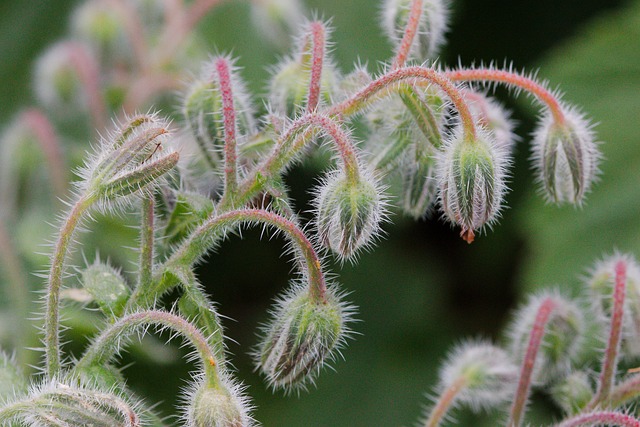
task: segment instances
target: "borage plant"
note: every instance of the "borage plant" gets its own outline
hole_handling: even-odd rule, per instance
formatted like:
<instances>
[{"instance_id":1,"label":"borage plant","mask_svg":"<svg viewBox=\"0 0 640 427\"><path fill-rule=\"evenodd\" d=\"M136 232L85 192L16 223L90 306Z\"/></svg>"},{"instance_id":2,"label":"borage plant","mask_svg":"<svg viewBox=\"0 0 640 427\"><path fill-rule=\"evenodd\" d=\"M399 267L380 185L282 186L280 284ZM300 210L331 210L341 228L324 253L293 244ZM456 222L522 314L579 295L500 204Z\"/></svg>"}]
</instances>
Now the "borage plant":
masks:
<instances>
[{"instance_id":1,"label":"borage plant","mask_svg":"<svg viewBox=\"0 0 640 427\"><path fill-rule=\"evenodd\" d=\"M289 393L307 389L327 362L335 358L351 336L355 310L326 268L326 257L355 262L360 252L374 245L393 204L417 220L437 211L470 244L501 216L516 140L509 112L488 93L496 84L527 93L540 107L540 119L530 149L543 196L553 204L581 205L596 178L600 154L590 122L579 110L531 76L508 67L444 68L434 61L446 31L450 6L441 0L385 0L382 24L395 46L395 55L373 75L363 65L344 75L330 58L331 29L322 20L304 20L301 6L293 1L252 1L252 18L274 38L295 27L295 50L275 68L262 101L248 91L231 55L208 55L194 27L219 0L174 1L90 0L79 6L72 21L72 37L55 45L36 63L36 93L43 109L24 111L3 136L4 160L26 147L44 155L53 191L68 204L53 243L48 272L44 275L41 336L44 356L39 372L26 376L31 355L22 349L32 333L21 319L28 310L25 279L6 229L26 202L16 189L25 184L21 169L5 160L2 171L3 222L0 235L16 323L14 338L15 357L1 352L0 421L3 425L74 426L109 426L166 425L150 403L129 388L116 360L121 352L152 331L166 331L191 347L195 371L179 406L181 421L186 426L248 426L258 424L251 416L252 403L232 370L220 317L198 279L194 268L231 233L257 225L283 236L296 270L288 290L277 300L254 353L256 366L272 389ZM598 265L589 281L591 307L556 291L539 293L516 313L505 349L485 341L466 342L452 351L441 372L435 398L421 425L439 426L455 406L505 409L507 426L521 426L532 386L549 392L564 413L561 427L598 424L640 426L627 406L640 392L640 381L635 374L620 382L615 375L621 354L638 354L640 270L631 255L615 255ZM139 212L137 271L131 277L98 256L85 256L85 267L70 268L75 240L105 218L123 218ZM321 144L335 152L331 167L314 190L313 220L306 225L288 194L286 172ZM78 359L65 355L61 337L61 310L66 299L101 313L101 325ZM59 143L61 133L77 134L82 117L102 136L80 168L68 196L64 165L74 163ZM154 103L162 105L176 89L181 92L182 112L170 121L158 113L139 113ZM598 354L584 337L602 332L606 343L597 375L584 367ZM367 130L356 139L355 125Z\"/></svg>"}]
</instances>

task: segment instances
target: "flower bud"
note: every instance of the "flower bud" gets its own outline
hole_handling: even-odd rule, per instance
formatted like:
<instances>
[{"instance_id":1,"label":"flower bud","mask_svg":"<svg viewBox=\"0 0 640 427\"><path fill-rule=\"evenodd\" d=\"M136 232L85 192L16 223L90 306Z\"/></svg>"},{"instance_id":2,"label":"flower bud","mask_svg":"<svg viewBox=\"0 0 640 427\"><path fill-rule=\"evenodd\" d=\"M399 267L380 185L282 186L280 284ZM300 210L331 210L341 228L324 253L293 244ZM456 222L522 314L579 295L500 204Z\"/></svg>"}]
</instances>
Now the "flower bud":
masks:
<instances>
[{"instance_id":1,"label":"flower bud","mask_svg":"<svg viewBox=\"0 0 640 427\"><path fill-rule=\"evenodd\" d=\"M468 141L463 138L460 128L445 146L439 162L438 178L440 190L440 198L442 209L446 218L461 227L461 237L470 243L474 240L475 231L479 230L486 224L490 224L497 219L505 190L506 170L508 163L506 156L503 150L496 146L493 136L478 127L478 137L472 141Z\"/></svg>"},{"instance_id":2,"label":"flower bud","mask_svg":"<svg viewBox=\"0 0 640 427\"><path fill-rule=\"evenodd\" d=\"M585 194L589 191L597 173L600 154L590 125L584 117L573 109L566 109L564 123L559 123L553 120L549 114L543 118L536 131L534 136L532 157L542 186L548 200L559 204L565 202L578 205L583 201Z\"/></svg>"},{"instance_id":3,"label":"flower bud","mask_svg":"<svg viewBox=\"0 0 640 427\"><path fill-rule=\"evenodd\" d=\"M4 401L4 400L13 396L27 389L27 383L26 378L19 367L17 362L14 357L12 357L0 350L0 400Z\"/></svg>"},{"instance_id":4,"label":"flower bud","mask_svg":"<svg viewBox=\"0 0 640 427\"><path fill-rule=\"evenodd\" d=\"M421 15L411 49L411 56L421 62L435 57L444 41L444 35L447 29L449 16L449 11L444 0L423 0ZM392 42L398 45L403 38L408 22L411 10L412 0L386 0L383 10L383 27Z\"/></svg>"},{"instance_id":5,"label":"flower bud","mask_svg":"<svg viewBox=\"0 0 640 427\"><path fill-rule=\"evenodd\" d=\"M355 180L348 178L342 171L329 174L317 192L316 201L316 224L320 242L342 258L351 259L355 256L358 250L370 244L380 230L380 224L384 216L384 200L378 185L368 172L364 172Z\"/></svg>"},{"instance_id":6,"label":"flower bud","mask_svg":"<svg viewBox=\"0 0 640 427\"><path fill-rule=\"evenodd\" d=\"M497 146L507 153L511 153L518 137L513 131L513 122L508 111L493 98L477 92L465 92L465 97L470 101L468 105L477 123L493 134Z\"/></svg>"},{"instance_id":7,"label":"flower bud","mask_svg":"<svg viewBox=\"0 0 640 427\"><path fill-rule=\"evenodd\" d=\"M622 332L621 354L630 358L640 356L640 267L633 256L624 254L615 254L598 263L589 276L587 282L591 302L601 324L608 325L611 320L613 305L613 296L616 277L616 265L621 261L626 262L626 285Z\"/></svg>"},{"instance_id":8,"label":"flower bud","mask_svg":"<svg viewBox=\"0 0 640 427\"><path fill-rule=\"evenodd\" d=\"M435 154L430 147L420 147L416 146L407 153L406 159L400 169L403 180L402 185L402 190L401 207L404 212L416 219L425 217L429 212L437 197L437 179L435 175L437 167Z\"/></svg>"},{"instance_id":9,"label":"flower bud","mask_svg":"<svg viewBox=\"0 0 640 427\"><path fill-rule=\"evenodd\" d=\"M583 371L576 371L563 378L551 388L551 395L554 400L566 414L572 415L580 413L587 405L591 400L593 396L593 390L589 376Z\"/></svg>"},{"instance_id":10,"label":"flower bud","mask_svg":"<svg viewBox=\"0 0 640 427\"><path fill-rule=\"evenodd\" d=\"M219 166L224 143L224 122L222 100L218 72L210 65L216 63L216 57L205 65L200 77L191 83L187 89L183 102L183 114L188 131L197 143L210 166L215 169ZM246 89L242 81L238 77L235 68L231 74L231 80L234 106L239 134L245 136L253 133L255 126L253 115L253 109Z\"/></svg>"},{"instance_id":11,"label":"flower bud","mask_svg":"<svg viewBox=\"0 0 640 427\"><path fill-rule=\"evenodd\" d=\"M250 408L245 398L241 395L239 387L234 385L229 386L222 384L217 387L208 387L202 384L196 386L196 390L187 396L188 403L186 416L187 420L186 426L193 427L249 427L255 424L249 414Z\"/></svg>"},{"instance_id":12,"label":"flower bud","mask_svg":"<svg viewBox=\"0 0 640 427\"><path fill-rule=\"evenodd\" d=\"M307 287L297 283L289 292L277 301L270 323L264 327L265 335L256 354L258 367L274 389L282 388L288 391L298 388L306 388L307 383L312 383L325 361L333 359L349 333L347 325L351 318L352 308L341 301L341 296L331 287L326 290L325 301L317 301L313 299Z\"/></svg>"},{"instance_id":13,"label":"flower bud","mask_svg":"<svg viewBox=\"0 0 640 427\"><path fill-rule=\"evenodd\" d=\"M205 196L194 192L178 191L175 196L175 200L164 230L164 235L163 244L169 246L178 244L183 239L198 225L208 218L214 209L212 200Z\"/></svg>"},{"instance_id":14,"label":"flower bud","mask_svg":"<svg viewBox=\"0 0 640 427\"><path fill-rule=\"evenodd\" d=\"M251 13L250 17L254 27L258 29L260 33L265 36L268 41L274 45L282 48L287 46L292 30L296 29L299 24L305 20L304 10L303 6L299 0L258 0L251 2Z\"/></svg>"},{"instance_id":15,"label":"flower bud","mask_svg":"<svg viewBox=\"0 0 640 427\"><path fill-rule=\"evenodd\" d=\"M114 319L120 317L122 314L131 292L120 272L108 264L102 263L97 258L94 263L86 268L82 273L82 283L85 290L88 291L92 298L104 314Z\"/></svg>"},{"instance_id":16,"label":"flower bud","mask_svg":"<svg viewBox=\"0 0 640 427\"><path fill-rule=\"evenodd\" d=\"M533 327L540 327L535 323L539 309L546 300L551 299L553 306L547 321L543 338L536 357L533 373L533 381L542 384L546 384L567 373L582 348L585 322L581 309L572 301L555 293L547 292L530 299L526 305L516 312L509 332L511 353L518 361L522 361L526 353Z\"/></svg>"},{"instance_id":17,"label":"flower bud","mask_svg":"<svg viewBox=\"0 0 640 427\"><path fill-rule=\"evenodd\" d=\"M452 351L440 372L439 389L443 391L448 389L456 384L461 384L461 389L456 397L458 401L468 405L475 410L482 408L488 409L506 402L512 397L518 378L518 368L509 357L505 351L491 344L479 342L480 343L465 343L457 347Z\"/></svg>"}]
</instances>

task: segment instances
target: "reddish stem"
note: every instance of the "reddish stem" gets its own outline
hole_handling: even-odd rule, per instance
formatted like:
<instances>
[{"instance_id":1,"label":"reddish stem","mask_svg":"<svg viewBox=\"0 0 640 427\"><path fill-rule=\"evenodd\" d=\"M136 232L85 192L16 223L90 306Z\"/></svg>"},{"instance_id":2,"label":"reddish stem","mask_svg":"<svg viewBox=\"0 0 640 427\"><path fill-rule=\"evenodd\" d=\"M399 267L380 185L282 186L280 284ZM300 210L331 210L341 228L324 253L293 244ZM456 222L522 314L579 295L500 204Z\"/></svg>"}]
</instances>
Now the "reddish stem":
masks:
<instances>
[{"instance_id":1,"label":"reddish stem","mask_svg":"<svg viewBox=\"0 0 640 427\"><path fill-rule=\"evenodd\" d=\"M448 78L453 81L490 81L499 82L518 87L532 94L548 107L553 116L556 123L562 125L565 121L564 113L558 99L548 90L532 79L515 73L503 70L485 69L463 69L461 70L452 70L445 73Z\"/></svg>"},{"instance_id":2,"label":"reddish stem","mask_svg":"<svg viewBox=\"0 0 640 427\"><path fill-rule=\"evenodd\" d=\"M609 399L613 385L622 333L622 327L624 312L624 305L626 293L626 276L627 266L625 260L619 260L615 266L615 284L613 294L613 308L610 331L604 357L602 368L599 379L597 392L590 403L589 408L593 409L601 404L606 403Z\"/></svg>"},{"instance_id":3,"label":"reddish stem","mask_svg":"<svg viewBox=\"0 0 640 427\"><path fill-rule=\"evenodd\" d=\"M602 411L591 413L578 415L572 418L568 419L557 425L557 427L574 427L597 424L600 425L615 425L623 427L640 427L640 421L633 417L623 413L608 411Z\"/></svg>"},{"instance_id":4,"label":"reddish stem","mask_svg":"<svg viewBox=\"0 0 640 427\"><path fill-rule=\"evenodd\" d=\"M423 0L413 0L410 13L403 37L400 44L391 69L394 70L404 66L411 49L414 40L416 36L422 13L423 5Z\"/></svg>"},{"instance_id":5,"label":"reddish stem","mask_svg":"<svg viewBox=\"0 0 640 427\"><path fill-rule=\"evenodd\" d=\"M427 427L437 427L442 419L451 407L460 391L467 385L466 377L462 376L455 380L440 396L435 406L431 411L428 419L425 425Z\"/></svg>"},{"instance_id":6,"label":"reddish stem","mask_svg":"<svg viewBox=\"0 0 640 427\"><path fill-rule=\"evenodd\" d=\"M223 58L218 58L215 62L215 70L217 74L220 87L222 101L223 113L225 148L224 146L225 160L225 189L224 194L228 197L232 197L237 187L237 159L236 136L236 114L234 104L231 79L230 70L230 65L227 59Z\"/></svg>"},{"instance_id":7,"label":"reddish stem","mask_svg":"<svg viewBox=\"0 0 640 427\"><path fill-rule=\"evenodd\" d=\"M309 91L307 107L307 112L314 112L317 108L320 99L321 81L325 50L325 30L324 25L320 22L316 21L311 23L312 49L311 75L310 78Z\"/></svg>"},{"instance_id":8,"label":"reddish stem","mask_svg":"<svg viewBox=\"0 0 640 427\"><path fill-rule=\"evenodd\" d=\"M463 128L465 140L475 141L477 139L476 128L472 115L461 92L446 75L432 69L418 66L412 66L395 70L383 75L349 98L329 109L329 115L350 115L355 113L367 105L369 101L381 92L389 89L392 85L406 81L413 82L425 82L430 84L434 84L442 89L451 100L453 104L458 111Z\"/></svg>"},{"instance_id":9,"label":"reddish stem","mask_svg":"<svg viewBox=\"0 0 640 427\"><path fill-rule=\"evenodd\" d=\"M616 386L610 393L610 401L612 407L619 407L638 397L640 394L640 375L636 374L628 378Z\"/></svg>"},{"instance_id":10,"label":"reddish stem","mask_svg":"<svg viewBox=\"0 0 640 427\"><path fill-rule=\"evenodd\" d=\"M556 303L552 298L548 297L542 301L538 309L530 335L529 341L520 371L520 376L515 398L511 408L509 421L507 425L510 427L517 427L521 424L531 385L531 379L538 352L543 339L546 327L552 312L556 307Z\"/></svg>"}]
</instances>

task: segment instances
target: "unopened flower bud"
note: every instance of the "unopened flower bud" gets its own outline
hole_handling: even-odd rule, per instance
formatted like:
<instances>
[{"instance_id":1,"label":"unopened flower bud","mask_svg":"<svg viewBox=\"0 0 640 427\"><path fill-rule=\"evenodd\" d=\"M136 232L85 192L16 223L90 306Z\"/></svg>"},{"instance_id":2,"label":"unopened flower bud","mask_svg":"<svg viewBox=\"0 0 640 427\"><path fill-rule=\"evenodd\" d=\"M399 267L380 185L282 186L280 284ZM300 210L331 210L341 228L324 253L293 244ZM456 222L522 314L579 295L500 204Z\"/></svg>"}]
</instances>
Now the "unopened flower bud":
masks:
<instances>
[{"instance_id":1,"label":"unopened flower bud","mask_svg":"<svg viewBox=\"0 0 640 427\"><path fill-rule=\"evenodd\" d=\"M97 260L82 272L82 280L83 288L89 293L100 309L104 314L112 318L116 318L122 315L125 306L131 292L120 272L111 266Z\"/></svg>"},{"instance_id":2,"label":"unopened flower bud","mask_svg":"<svg viewBox=\"0 0 640 427\"><path fill-rule=\"evenodd\" d=\"M591 296L590 300L601 324L609 324L612 316L614 287L616 278L616 265L622 260L626 265L626 285L622 332L621 354L630 358L640 356L640 267L632 255L616 254L598 263L587 280L587 285Z\"/></svg>"},{"instance_id":3,"label":"unopened flower bud","mask_svg":"<svg viewBox=\"0 0 640 427\"><path fill-rule=\"evenodd\" d=\"M518 137L513 133L513 122L510 117L510 113L494 99L486 95L475 92L465 92L465 97L470 101L468 105L477 123L493 134L496 144L507 153L511 153Z\"/></svg>"},{"instance_id":4,"label":"unopened flower bud","mask_svg":"<svg viewBox=\"0 0 640 427\"><path fill-rule=\"evenodd\" d=\"M304 9L300 0L256 0L251 2L251 20L254 25L267 40L276 46L281 47L285 47L290 39L290 34L299 24L305 20Z\"/></svg>"},{"instance_id":5,"label":"unopened flower bud","mask_svg":"<svg viewBox=\"0 0 640 427\"><path fill-rule=\"evenodd\" d=\"M560 376L566 374L582 348L585 325L585 321L581 310L576 303L554 292L547 292L530 299L526 305L516 312L509 334L512 353L517 360L521 361L525 356L533 328L542 326L535 324L540 307L550 299L553 305L546 323L544 335L536 357L533 373L533 381L542 384L546 384Z\"/></svg>"},{"instance_id":6,"label":"unopened flower bud","mask_svg":"<svg viewBox=\"0 0 640 427\"><path fill-rule=\"evenodd\" d=\"M249 414L250 408L246 400L241 394L238 386L222 384L217 387L208 387L203 384L197 386L197 389L187 397L188 404L186 417L187 421L186 425L190 427L249 427L255 424Z\"/></svg>"},{"instance_id":7,"label":"unopened flower bud","mask_svg":"<svg viewBox=\"0 0 640 427\"><path fill-rule=\"evenodd\" d=\"M421 147L415 146L408 152L402 165L400 172L403 179L402 184L402 190L401 207L404 212L416 219L425 217L429 212L431 207L437 199L436 157L432 148L424 145Z\"/></svg>"},{"instance_id":8,"label":"unopened flower bud","mask_svg":"<svg viewBox=\"0 0 640 427\"><path fill-rule=\"evenodd\" d=\"M325 361L333 358L349 333L347 325L351 318L352 308L344 303L333 288L327 288L324 302L313 299L307 287L297 283L283 298L279 299L272 313L272 319L264 329L265 335L256 355L258 359L257 365L274 389L282 388L288 391L298 388L304 388L313 381Z\"/></svg>"},{"instance_id":9,"label":"unopened flower bud","mask_svg":"<svg viewBox=\"0 0 640 427\"><path fill-rule=\"evenodd\" d=\"M16 395L21 392L25 391L27 387L27 381L16 360L2 351L0 351L0 399L4 401L5 400Z\"/></svg>"},{"instance_id":10,"label":"unopened flower bud","mask_svg":"<svg viewBox=\"0 0 640 427\"><path fill-rule=\"evenodd\" d=\"M421 15L411 49L411 56L421 62L436 56L440 47L444 41L444 36L448 26L449 11L444 0L423 0ZM412 5L412 0L386 0L383 10L383 26L387 34L392 42L399 44L402 39L406 29L410 14Z\"/></svg>"},{"instance_id":11,"label":"unopened flower bud","mask_svg":"<svg viewBox=\"0 0 640 427\"><path fill-rule=\"evenodd\" d=\"M573 415L582 411L592 399L593 395L593 390L589 376L583 371L575 371L558 381L551 389L551 395L554 400L562 409L566 414Z\"/></svg>"},{"instance_id":12,"label":"unopened flower bud","mask_svg":"<svg viewBox=\"0 0 640 427\"><path fill-rule=\"evenodd\" d=\"M380 230L380 224L384 216L384 200L378 185L374 179L366 172L362 173L356 180L350 179L342 172L334 172L328 176L317 192L316 202L316 224L321 243L332 250L342 258L350 259L354 257L358 250L370 244Z\"/></svg>"},{"instance_id":13,"label":"unopened flower bud","mask_svg":"<svg viewBox=\"0 0 640 427\"><path fill-rule=\"evenodd\" d=\"M583 201L585 194L589 191L597 173L600 156L590 125L584 117L573 109L567 109L564 123L555 122L550 115L545 116L535 133L532 156L538 173L538 178L549 201L557 203L567 202L578 205Z\"/></svg>"},{"instance_id":14,"label":"unopened flower bud","mask_svg":"<svg viewBox=\"0 0 640 427\"><path fill-rule=\"evenodd\" d=\"M472 141L465 140L460 130L456 132L451 140L445 145L439 164L439 180L441 206L446 218L453 223L461 226L461 237L469 243L473 241L476 231L481 229L484 225L493 223L498 217L506 187L505 183L508 161L503 150L496 146L494 136L479 128L477 138Z\"/></svg>"},{"instance_id":15,"label":"unopened flower bud","mask_svg":"<svg viewBox=\"0 0 640 427\"><path fill-rule=\"evenodd\" d=\"M507 402L512 397L518 378L518 368L504 350L487 343L464 343L453 350L440 372L439 389L443 391L459 384L460 390L456 397L457 401L468 405L475 410L482 408L488 409Z\"/></svg>"}]
</instances>

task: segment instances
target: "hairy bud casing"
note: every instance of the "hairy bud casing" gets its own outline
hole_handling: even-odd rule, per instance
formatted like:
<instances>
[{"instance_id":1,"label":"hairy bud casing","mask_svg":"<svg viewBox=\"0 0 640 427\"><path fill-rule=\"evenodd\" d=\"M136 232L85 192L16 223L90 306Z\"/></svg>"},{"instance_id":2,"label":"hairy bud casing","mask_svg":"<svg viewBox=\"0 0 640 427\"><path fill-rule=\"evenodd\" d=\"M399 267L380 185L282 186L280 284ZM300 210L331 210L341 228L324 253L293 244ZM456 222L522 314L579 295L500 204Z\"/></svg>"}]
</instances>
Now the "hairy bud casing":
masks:
<instances>
[{"instance_id":1,"label":"hairy bud casing","mask_svg":"<svg viewBox=\"0 0 640 427\"><path fill-rule=\"evenodd\" d=\"M193 427L249 427L255 424L249 414L250 409L247 403L240 393L239 387L233 385L229 386L222 384L217 387L208 387L203 384L197 386L196 390L190 394L187 398L188 403L186 416L187 420L186 426Z\"/></svg>"},{"instance_id":2,"label":"hairy bud casing","mask_svg":"<svg viewBox=\"0 0 640 427\"><path fill-rule=\"evenodd\" d=\"M102 312L106 315L115 319L122 315L131 292L120 272L111 266L97 260L93 264L87 267L82 273L82 283L85 290L87 290Z\"/></svg>"}]
</instances>

